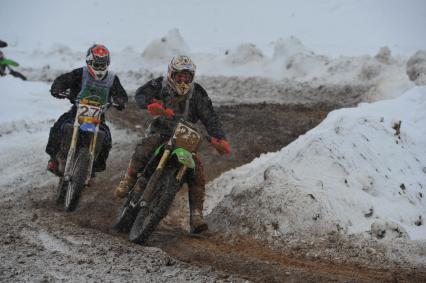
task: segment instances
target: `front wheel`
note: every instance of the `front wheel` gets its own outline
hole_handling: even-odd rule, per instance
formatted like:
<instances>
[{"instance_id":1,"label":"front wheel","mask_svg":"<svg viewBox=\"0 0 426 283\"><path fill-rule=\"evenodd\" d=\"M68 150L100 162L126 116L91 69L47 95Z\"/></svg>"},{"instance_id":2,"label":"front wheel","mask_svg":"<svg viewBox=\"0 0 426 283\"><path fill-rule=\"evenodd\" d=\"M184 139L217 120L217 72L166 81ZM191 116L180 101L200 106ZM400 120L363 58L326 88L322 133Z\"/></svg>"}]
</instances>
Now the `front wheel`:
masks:
<instances>
[{"instance_id":1,"label":"front wheel","mask_svg":"<svg viewBox=\"0 0 426 283\"><path fill-rule=\"evenodd\" d=\"M118 232L124 233L128 233L135 217L136 217L137 209L136 207L132 207L130 203L130 197L128 197L124 202L119 211L119 213L113 226L113 229L117 231Z\"/></svg>"},{"instance_id":2,"label":"front wheel","mask_svg":"<svg viewBox=\"0 0 426 283\"><path fill-rule=\"evenodd\" d=\"M79 201L80 195L85 186L85 182L87 177L90 159L90 154L88 148L83 147L79 149L79 150L76 156L73 166L70 180L67 184L67 188L65 198L65 211L70 212L75 210L77 205Z\"/></svg>"},{"instance_id":3,"label":"front wheel","mask_svg":"<svg viewBox=\"0 0 426 283\"><path fill-rule=\"evenodd\" d=\"M56 204L58 205L62 205L64 202L64 200L66 192L67 186L67 182L65 182L63 177L60 177L58 187L57 185L56 196Z\"/></svg>"},{"instance_id":4,"label":"front wheel","mask_svg":"<svg viewBox=\"0 0 426 283\"><path fill-rule=\"evenodd\" d=\"M169 208L173 201L175 196L181 185L181 183L175 178L179 167L167 166L164 170L162 175L159 179L154 191L154 195L151 201L142 205L134 222L129 234L129 240L136 243L142 243L148 238L160 222L167 214Z\"/></svg>"},{"instance_id":5,"label":"front wheel","mask_svg":"<svg viewBox=\"0 0 426 283\"><path fill-rule=\"evenodd\" d=\"M120 209L115 222L112 228L118 232L124 233L128 233L130 230L139 210L139 206L138 202L143 191L146 185L146 178L139 178L138 179L131 191L131 193L127 196L122 205Z\"/></svg>"}]
</instances>

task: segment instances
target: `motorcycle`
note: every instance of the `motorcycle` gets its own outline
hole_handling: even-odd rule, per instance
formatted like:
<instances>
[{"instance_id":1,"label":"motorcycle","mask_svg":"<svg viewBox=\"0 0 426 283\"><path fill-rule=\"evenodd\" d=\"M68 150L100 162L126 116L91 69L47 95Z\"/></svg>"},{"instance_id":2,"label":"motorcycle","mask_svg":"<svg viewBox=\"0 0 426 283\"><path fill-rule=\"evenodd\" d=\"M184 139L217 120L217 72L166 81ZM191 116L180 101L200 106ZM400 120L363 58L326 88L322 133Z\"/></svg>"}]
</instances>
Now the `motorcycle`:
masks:
<instances>
[{"instance_id":1,"label":"motorcycle","mask_svg":"<svg viewBox=\"0 0 426 283\"><path fill-rule=\"evenodd\" d=\"M6 59L4 58L0 60L0 76L5 76L6 74L6 69L10 70L9 71L9 74L13 76L21 79L25 81L27 78L22 74L12 69L11 66L13 66L18 67L19 65L17 62L10 59Z\"/></svg>"},{"instance_id":2,"label":"motorcycle","mask_svg":"<svg viewBox=\"0 0 426 283\"><path fill-rule=\"evenodd\" d=\"M100 130L100 125L102 121L102 114L106 112L110 106L115 104L108 102L105 97L101 98L96 95L83 95L75 103L77 109L73 124L69 123L65 123L63 128L64 134L61 143L61 148L57 157L59 164L60 179L57 188L56 199L56 203L65 207L65 211L70 212L75 210L80 198L80 196L85 187L89 185L90 180L92 176L93 164L101 150L103 140L106 134L104 131ZM63 92L59 95L66 97L68 96L68 92Z\"/></svg>"},{"instance_id":3,"label":"motorcycle","mask_svg":"<svg viewBox=\"0 0 426 283\"><path fill-rule=\"evenodd\" d=\"M129 240L136 243L141 243L148 239L159 223L166 215L178 191L185 182L185 178L190 170L195 170L195 162L193 157L197 152L202 142L202 136L196 126L182 118L174 118L176 125L173 130L170 138L156 149L152 157L141 174L138 174L138 178L135 184L129 191L118 214L116 221L112 228L119 232L129 233Z\"/></svg>"}]
</instances>

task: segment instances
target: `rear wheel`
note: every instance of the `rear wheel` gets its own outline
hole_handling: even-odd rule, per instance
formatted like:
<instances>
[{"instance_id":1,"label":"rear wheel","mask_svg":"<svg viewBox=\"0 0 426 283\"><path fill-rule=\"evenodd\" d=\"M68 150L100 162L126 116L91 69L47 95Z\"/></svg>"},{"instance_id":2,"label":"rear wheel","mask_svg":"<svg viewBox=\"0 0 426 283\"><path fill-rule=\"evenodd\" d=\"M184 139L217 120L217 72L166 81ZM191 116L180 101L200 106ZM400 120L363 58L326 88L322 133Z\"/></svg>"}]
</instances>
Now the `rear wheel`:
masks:
<instances>
[{"instance_id":1,"label":"rear wheel","mask_svg":"<svg viewBox=\"0 0 426 283\"><path fill-rule=\"evenodd\" d=\"M173 201L175 196L181 185L175 178L179 167L169 166L163 169L164 170L155 188L154 196L150 202L142 205L130 231L129 236L130 241L138 243L144 242L151 234L160 222L167 214L169 208Z\"/></svg>"},{"instance_id":2,"label":"rear wheel","mask_svg":"<svg viewBox=\"0 0 426 283\"><path fill-rule=\"evenodd\" d=\"M65 195L65 211L69 212L75 210L77 205L79 201L80 195L85 186L85 183L87 176L90 159L89 148L81 147L78 152L73 166L70 180L67 184L66 194Z\"/></svg>"}]
</instances>

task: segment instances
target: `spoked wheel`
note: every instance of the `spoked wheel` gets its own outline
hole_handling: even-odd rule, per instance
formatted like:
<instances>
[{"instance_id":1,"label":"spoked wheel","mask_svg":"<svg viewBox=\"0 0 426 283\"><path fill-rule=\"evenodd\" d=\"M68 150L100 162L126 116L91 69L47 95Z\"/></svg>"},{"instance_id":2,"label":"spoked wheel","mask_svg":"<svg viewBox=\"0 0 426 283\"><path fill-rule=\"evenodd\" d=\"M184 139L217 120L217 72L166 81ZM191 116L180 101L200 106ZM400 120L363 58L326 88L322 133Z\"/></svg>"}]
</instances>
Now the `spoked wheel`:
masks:
<instances>
[{"instance_id":1,"label":"spoked wheel","mask_svg":"<svg viewBox=\"0 0 426 283\"><path fill-rule=\"evenodd\" d=\"M134 187L124 201L119 211L119 213L113 226L113 229L117 231L117 232L128 233L130 230L139 210L139 204L137 204L142 193L146 185L146 178L138 178L137 182L135 183Z\"/></svg>"},{"instance_id":2,"label":"spoked wheel","mask_svg":"<svg viewBox=\"0 0 426 283\"><path fill-rule=\"evenodd\" d=\"M135 218L137 213L137 208L135 207L131 207L130 202L130 198L128 197L124 202L121 208L120 209L119 213L113 226L113 229L117 231L117 232L128 233Z\"/></svg>"},{"instance_id":3,"label":"spoked wheel","mask_svg":"<svg viewBox=\"0 0 426 283\"><path fill-rule=\"evenodd\" d=\"M142 243L148 238L155 229L159 223L167 214L169 208L173 201L176 194L180 187L180 182L176 180L176 176L178 168L170 166L165 168L155 188L153 199L148 203L142 204L142 205L134 222L129 234L129 240L136 243Z\"/></svg>"},{"instance_id":4,"label":"spoked wheel","mask_svg":"<svg viewBox=\"0 0 426 283\"><path fill-rule=\"evenodd\" d=\"M82 147L78 152L73 166L70 180L67 183L67 188L65 196L65 211L70 212L75 210L80 198L81 193L85 186L85 181L87 176L88 168L90 160L90 156L88 148Z\"/></svg>"}]
</instances>

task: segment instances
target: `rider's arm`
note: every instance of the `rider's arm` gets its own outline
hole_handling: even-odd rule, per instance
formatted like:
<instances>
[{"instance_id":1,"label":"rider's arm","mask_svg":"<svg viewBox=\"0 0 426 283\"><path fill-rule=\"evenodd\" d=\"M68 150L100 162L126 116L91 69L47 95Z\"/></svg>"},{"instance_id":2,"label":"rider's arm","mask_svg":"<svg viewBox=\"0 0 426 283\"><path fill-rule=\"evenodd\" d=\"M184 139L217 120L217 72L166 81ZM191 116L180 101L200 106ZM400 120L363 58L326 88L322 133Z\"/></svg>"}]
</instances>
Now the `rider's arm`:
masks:
<instances>
[{"instance_id":1,"label":"rider's arm","mask_svg":"<svg viewBox=\"0 0 426 283\"><path fill-rule=\"evenodd\" d=\"M120 110L124 110L128 101L128 97L126 92L120 82L119 78L116 75L112 86L110 92L112 100L114 103L118 104L117 109Z\"/></svg>"},{"instance_id":2,"label":"rider's arm","mask_svg":"<svg viewBox=\"0 0 426 283\"><path fill-rule=\"evenodd\" d=\"M136 90L135 97L136 102L140 109L147 109L148 105L152 103L154 99L160 100L161 98L159 97L161 92L162 84L162 77L155 79L148 82Z\"/></svg>"},{"instance_id":3,"label":"rider's arm","mask_svg":"<svg viewBox=\"0 0 426 283\"><path fill-rule=\"evenodd\" d=\"M218 117L213 108L212 101L208 96L206 91L199 85L195 83L195 91L199 94L195 99L197 113L198 117L206 128L209 135L217 139L225 139L225 135Z\"/></svg>"},{"instance_id":4,"label":"rider's arm","mask_svg":"<svg viewBox=\"0 0 426 283\"><path fill-rule=\"evenodd\" d=\"M79 92L81 88L82 72L83 72L81 67L70 72L61 75L56 78L53 83L51 87L51 93L55 96L54 94L57 93L70 89L71 91L70 96L69 98L71 102L76 99L75 98L75 97Z\"/></svg>"}]
</instances>

